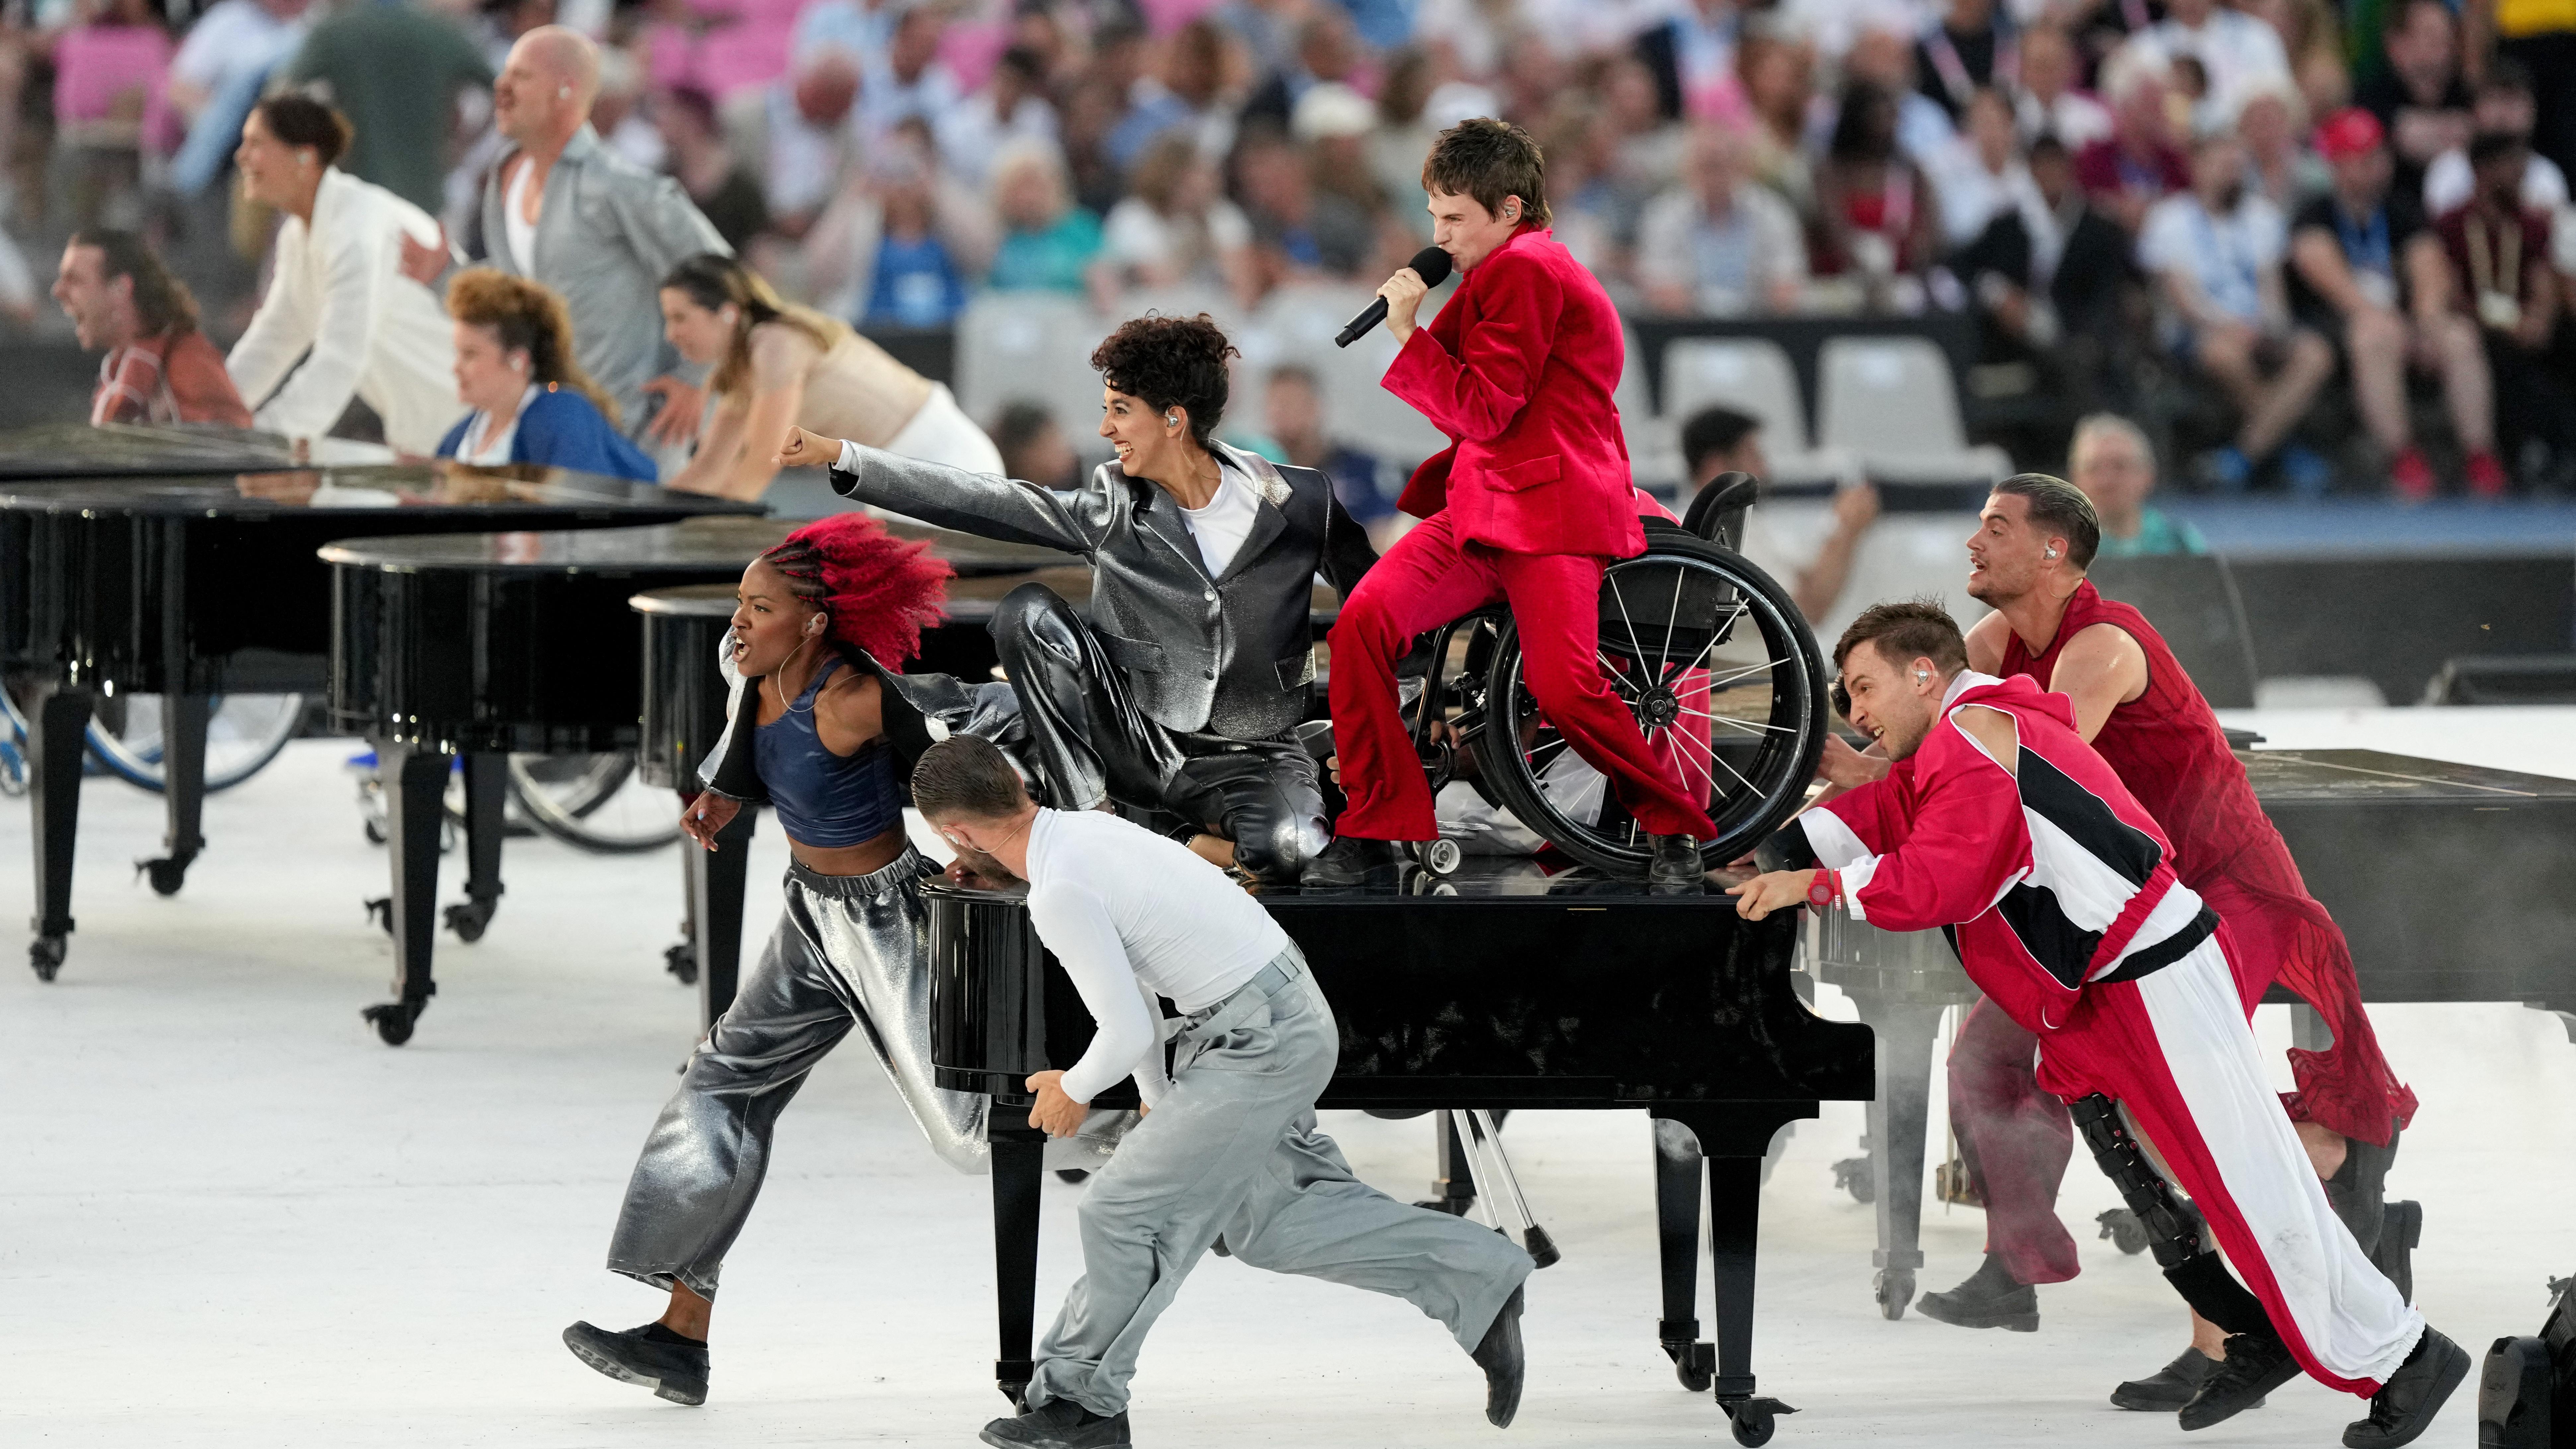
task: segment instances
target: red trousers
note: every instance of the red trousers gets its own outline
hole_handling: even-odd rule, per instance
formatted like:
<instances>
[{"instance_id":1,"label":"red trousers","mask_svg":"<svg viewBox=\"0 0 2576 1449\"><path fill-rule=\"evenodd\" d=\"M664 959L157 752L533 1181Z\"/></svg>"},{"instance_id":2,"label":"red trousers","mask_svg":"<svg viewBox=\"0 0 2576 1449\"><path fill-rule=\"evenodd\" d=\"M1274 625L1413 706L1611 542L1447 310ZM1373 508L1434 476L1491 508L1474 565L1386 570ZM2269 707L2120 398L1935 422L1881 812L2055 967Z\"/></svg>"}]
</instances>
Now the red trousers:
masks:
<instances>
[{"instance_id":1,"label":"red trousers","mask_svg":"<svg viewBox=\"0 0 2576 1449\"><path fill-rule=\"evenodd\" d=\"M1581 758L1600 771L1640 827L1653 834L1716 835L1704 808L1647 745L1627 707L1606 682L1598 662L1598 603L1604 564L1592 555L1521 555L1455 539L1447 516L1432 517L1403 536L1353 591L1330 634L1329 698L1342 787L1349 799L1335 830L1344 837L1423 841L1437 837L1433 798L1401 711L1393 668L1418 635L1499 600L1509 600L1518 629L1526 682L1545 716Z\"/></svg>"}]
</instances>

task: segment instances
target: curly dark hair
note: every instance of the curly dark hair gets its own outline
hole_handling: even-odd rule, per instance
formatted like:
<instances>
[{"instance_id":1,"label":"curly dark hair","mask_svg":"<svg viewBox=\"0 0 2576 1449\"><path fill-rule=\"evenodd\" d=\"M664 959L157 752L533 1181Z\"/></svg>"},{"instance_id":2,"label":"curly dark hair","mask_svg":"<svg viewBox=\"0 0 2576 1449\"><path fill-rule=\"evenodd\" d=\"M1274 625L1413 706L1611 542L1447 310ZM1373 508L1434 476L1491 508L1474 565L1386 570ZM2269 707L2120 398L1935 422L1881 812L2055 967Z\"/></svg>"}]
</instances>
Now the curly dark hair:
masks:
<instances>
[{"instance_id":1,"label":"curly dark hair","mask_svg":"<svg viewBox=\"0 0 2576 1449\"><path fill-rule=\"evenodd\" d=\"M1139 398L1155 409L1185 408L1192 438L1205 448L1220 422L1229 396L1230 377L1227 359L1238 353L1211 317L1204 313L1190 319L1149 314L1126 322L1097 347L1089 360L1110 389Z\"/></svg>"}]
</instances>

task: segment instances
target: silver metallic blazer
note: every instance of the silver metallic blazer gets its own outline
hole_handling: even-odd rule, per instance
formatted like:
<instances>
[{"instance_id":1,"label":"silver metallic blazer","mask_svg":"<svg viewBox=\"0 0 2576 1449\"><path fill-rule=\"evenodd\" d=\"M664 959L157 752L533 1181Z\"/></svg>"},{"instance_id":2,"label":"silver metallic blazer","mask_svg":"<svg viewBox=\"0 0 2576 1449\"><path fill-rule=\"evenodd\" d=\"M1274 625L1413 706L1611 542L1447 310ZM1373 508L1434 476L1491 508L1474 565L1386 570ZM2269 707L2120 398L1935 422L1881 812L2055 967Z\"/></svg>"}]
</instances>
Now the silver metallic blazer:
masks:
<instances>
[{"instance_id":1,"label":"silver metallic blazer","mask_svg":"<svg viewBox=\"0 0 2576 1449\"><path fill-rule=\"evenodd\" d=\"M1158 486L1103 463L1082 487L1062 491L861 449L858 472L832 469L832 485L844 496L958 531L1080 553L1095 570L1089 620L1106 653L1124 670L1142 712L1169 729L1249 740L1274 738L1305 718L1314 665L1310 619L1312 583L1319 571L1346 597L1376 556L1363 529L1338 508L1329 479L1317 470L1278 466L1220 443L1212 451L1251 481L1261 500L1251 532L1224 572L1212 580L1177 503Z\"/></svg>"}]
</instances>

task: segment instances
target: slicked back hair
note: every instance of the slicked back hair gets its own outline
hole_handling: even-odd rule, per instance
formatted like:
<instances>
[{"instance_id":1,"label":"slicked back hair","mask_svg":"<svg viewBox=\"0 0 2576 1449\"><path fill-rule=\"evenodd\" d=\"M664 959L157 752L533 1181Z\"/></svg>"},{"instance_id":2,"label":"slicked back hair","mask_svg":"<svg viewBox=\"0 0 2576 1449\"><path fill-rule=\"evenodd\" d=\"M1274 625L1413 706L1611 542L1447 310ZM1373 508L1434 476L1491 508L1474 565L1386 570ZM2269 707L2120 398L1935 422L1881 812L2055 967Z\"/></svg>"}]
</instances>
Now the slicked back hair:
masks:
<instances>
[{"instance_id":1,"label":"slicked back hair","mask_svg":"<svg viewBox=\"0 0 2576 1449\"><path fill-rule=\"evenodd\" d=\"M954 734L924 750L915 766L910 785L915 806L927 820L956 819L992 820L1012 818L1030 805L1030 799L1016 770L997 745L979 736Z\"/></svg>"},{"instance_id":2,"label":"slicked back hair","mask_svg":"<svg viewBox=\"0 0 2576 1449\"><path fill-rule=\"evenodd\" d=\"M1948 676L1966 670L1968 662L1963 636L1958 626L1942 605L1930 599L1881 602L1864 610L1842 634L1832 656L1838 672L1853 649L1864 643L1875 644L1882 657L1898 667L1917 657L1928 658Z\"/></svg>"},{"instance_id":3,"label":"slicked back hair","mask_svg":"<svg viewBox=\"0 0 2576 1449\"><path fill-rule=\"evenodd\" d=\"M2069 550L2069 562L2078 570L2088 569L2098 550L2101 534L2098 516L2090 499L2077 487L2063 479L2040 473L2021 473L1994 484L1992 492L2025 498L2030 523L2045 535L2065 537Z\"/></svg>"}]
</instances>

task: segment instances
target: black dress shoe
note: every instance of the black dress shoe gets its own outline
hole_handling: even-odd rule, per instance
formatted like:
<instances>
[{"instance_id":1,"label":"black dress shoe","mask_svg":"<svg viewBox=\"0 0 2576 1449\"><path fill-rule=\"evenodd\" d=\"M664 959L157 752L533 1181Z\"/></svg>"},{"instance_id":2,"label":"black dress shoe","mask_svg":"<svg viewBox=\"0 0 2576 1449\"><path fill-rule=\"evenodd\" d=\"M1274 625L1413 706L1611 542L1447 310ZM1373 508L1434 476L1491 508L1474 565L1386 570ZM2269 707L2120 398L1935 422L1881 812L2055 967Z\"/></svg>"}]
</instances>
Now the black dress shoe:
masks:
<instances>
[{"instance_id":1,"label":"black dress shoe","mask_svg":"<svg viewBox=\"0 0 2576 1449\"><path fill-rule=\"evenodd\" d=\"M1338 837L1321 853L1306 862L1299 881L1304 887L1355 887L1392 888L1401 884L1406 858L1400 842L1352 837Z\"/></svg>"},{"instance_id":2,"label":"black dress shoe","mask_svg":"<svg viewBox=\"0 0 2576 1449\"><path fill-rule=\"evenodd\" d=\"M2377 1244L2368 1252L2371 1260L2398 1290L2406 1303L2412 1303L2411 1251L2420 1245L2423 1223L2423 1210L2419 1201L2405 1200L2384 1204L2384 1225Z\"/></svg>"},{"instance_id":3,"label":"black dress shoe","mask_svg":"<svg viewBox=\"0 0 2576 1449\"><path fill-rule=\"evenodd\" d=\"M2467 1351L2428 1325L2419 1343L2371 1401L2369 1417L2348 1425L2341 1439L2348 1449L2392 1449L2409 1443L2422 1434L2449 1396L2459 1387L2471 1368L2471 1357Z\"/></svg>"},{"instance_id":4,"label":"black dress shoe","mask_svg":"<svg viewBox=\"0 0 2576 1449\"><path fill-rule=\"evenodd\" d=\"M652 1389L658 1398L686 1405L701 1405L706 1398L710 1356L705 1342L685 1339L657 1323L619 1332L605 1331L583 1320L564 1330L563 1340L568 1349L583 1362L605 1376Z\"/></svg>"},{"instance_id":5,"label":"black dress shoe","mask_svg":"<svg viewBox=\"0 0 2576 1449\"><path fill-rule=\"evenodd\" d=\"M1519 1324L1524 1305L1523 1289L1516 1287L1471 1355L1485 1373L1488 1381L1487 1419L1496 1427L1507 1427L1515 1417L1525 1381L1525 1359Z\"/></svg>"},{"instance_id":6,"label":"black dress shoe","mask_svg":"<svg viewBox=\"0 0 2576 1449\"><path fill-rule=\"evenodd\" d=\"M2127 1410L2173 1413L2184 1407L2218 1366L2217 1362L2194 1348L2186 1348L2176 1359L2155 1374L2140 1380L2122 1382L2110 1395L2110 1402L2116 1407Z\"/></svg>"},{"instance_id":7,"label":"black dress shoe","mask_svg":"<svg viewBox=\"0 0 2576 1449\"><path fill-rule=\"evenodd\" d=\"M1652 893L1660 895L1703 894L1705 889L1706 873L1701 858L1701 843L1695 836L1675 835L1650 835L1651 851L1648 878Z\"/></svg>"},{"instance_id":8,"label":"black dress shoe","mask_svg":"<svg viewBox=\"0 0 2576 1449\"><path fill-rule=\"evenodd\" d=\"M2013 1279L1999 1256L1990 1253L1977 1272L1949 1291L1924 1294L1918 1301L1919 1311L1935 1321L1967 1328L2001 1328L2016 1332L2035 1332L2040 1324L2035 1288Z\"/></svg>"},{"instance_id":9,"label":"black dress shoe","mask_svg":"<svg viewBox=\"0 0 2576 1449\"><path fill-rule=\"evenodd\" d=\"M2384 1147L2355 1138L2346 1138L2346 1159L2325 1185L2330 1204L2367 1257L2374 1256L2384 1227L2384 1182L2398 1149L2400 1132L2392 1126L2389 1141Z\"/></svg>"},{"instance_id":10,"label":"black dress shoe","mask_svg":"<svg viewBox=\"0 0 2576 1449\"><path fill-rule=\"evenodd\" d=\"M2282 1339L2266 1334L2234 1334L2225 1339L2225 1358L2216 1364L2193 1398L2178 1412L2180 1427L2187 1431L2208 1428L2264 1402L2269 1392L2298 1376L2302 1370Z\"/></svg>"},{"instance_id":11,"label":"black dress shoe","mask_svg":"<svg viewBox=\"0 0 2576 1449\"><path fill-rule=\"evenodd\" d=\"M1126 1412L1101 1417L1069 1399L1054 1399L1041 1407L989 1422L978 1435L984 1443L1002 1449L1115 1449L1132 1444Z\"/></svg>"}]
</instances>

